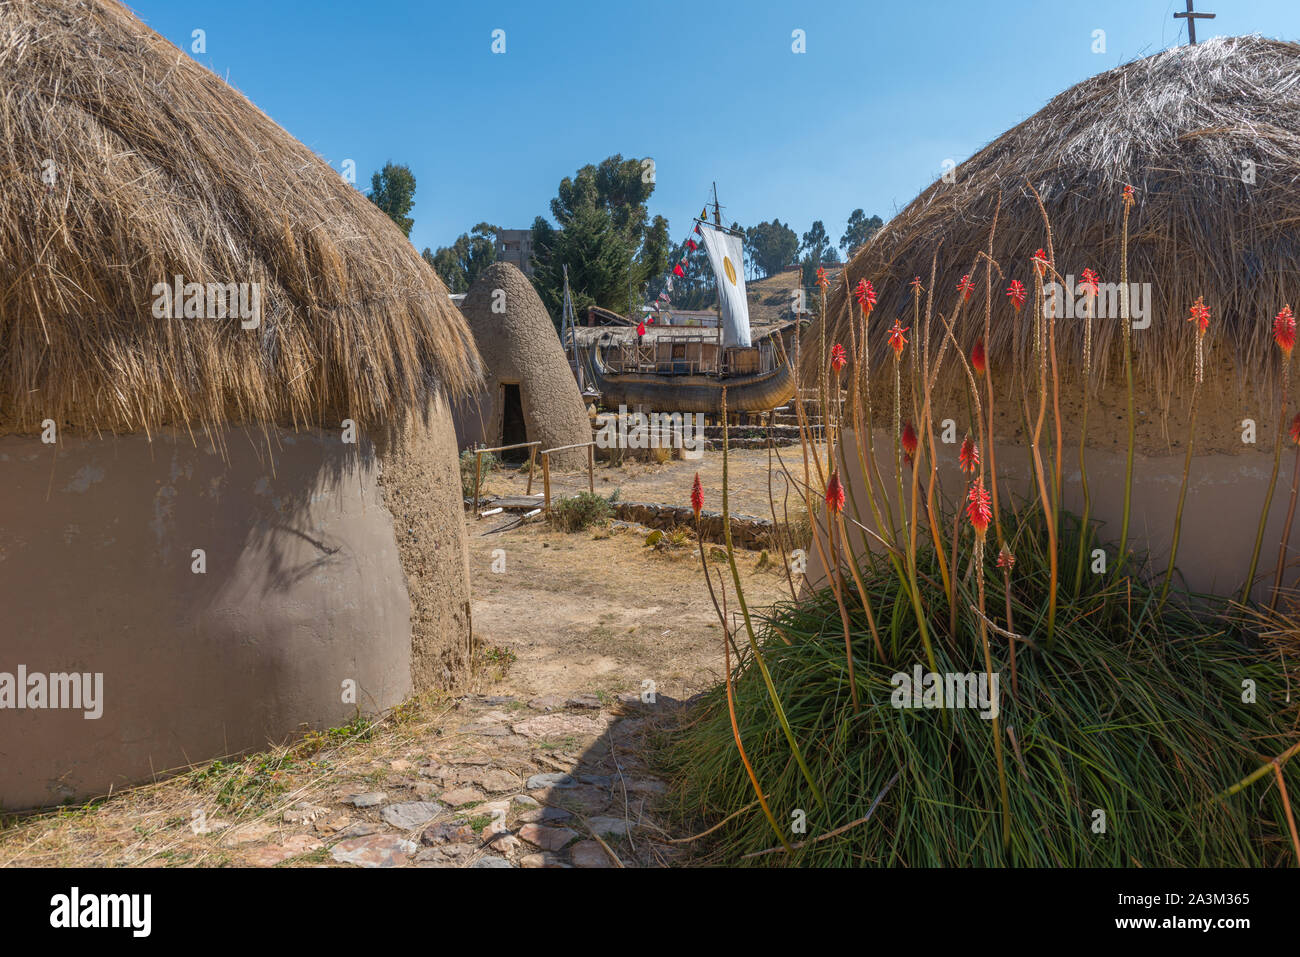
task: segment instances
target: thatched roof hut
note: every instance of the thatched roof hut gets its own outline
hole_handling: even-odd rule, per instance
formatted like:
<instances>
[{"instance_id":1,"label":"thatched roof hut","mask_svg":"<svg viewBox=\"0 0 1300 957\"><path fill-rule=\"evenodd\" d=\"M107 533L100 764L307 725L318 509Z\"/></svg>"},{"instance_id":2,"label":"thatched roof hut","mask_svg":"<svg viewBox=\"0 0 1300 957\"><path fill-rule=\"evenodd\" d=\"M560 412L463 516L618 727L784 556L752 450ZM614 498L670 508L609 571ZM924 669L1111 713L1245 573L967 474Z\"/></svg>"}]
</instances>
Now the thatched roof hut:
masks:
<instances>
[{"instance_id":1,"label":"thatched roof hut","mask_svg":"<svg viewBox=\"0 0 1300 957\"><path fill-rule=\"evenodd\" d=\"M7 172L0 184L0 564L0 606L7 610L5 674L21 665L28 674L100 676L102 712L93 721L51 702L15 711L0 673L0 802L9 809L81 798L198 760L259 747L305 726L335 725L455 676L470 638L466 552L449 398L476 386L479 360L467 327L436 276L382 212L236 91L150 30L115 0L51 0L0 5L0 112Z\"/></svg>"},{"instance_id":2,"label":"thatched roof hut","mask_svg":"<svg viewBox=\"0 0 1300 957\"><path fill-rule=\"evenodd\" d=\"M461 306L483 357L485 386L481 392L457 404L455 412L458 437L463 448L474 445L493 447L527 441L540 441L540 451L592 441L591 425L577 383L548 313L528 278L514 265L502 262L489 266L473 284ZM552 464L560 468L579 468L587 462L587 451L575 448L552 457Z\"/></svg>"},{"instance_id":3,"label":"thatched roof hut","mask_svg":"<svg viewBox=\"0 0 1300 957\"><path fill-rule=\"evenodd\" d=\"M1132 337L1136 388L1135 536L1159 566L1167 557L1186 441L1195 343L1188 307L1202 295L1212 314L1179 565L1194 586L1226 594L1241 586L1268 480L1277 426L1281 355L1271 342L1271 321L1284 304L1300 305L1300 45L1253 36L1221 39L1169 50L1100 74L1054 97L1045 108L999 137L922 193L873 237L831 290L824 330L828 343L853 341L847 320L855 284L870 279L879 295L868 329L876 410L892 407L893 379L885 336L896 318L909 329L909 351L924 346L924 330L915 323L910 282L918 276L933 301L932 349L944 332L938 316L956 314L961 276L973 275L976 293L959 314L955 335L966 352L985 334L985 252L993 261L987 356L999 397L995 427L999 471L1028 476L1023 395L1037 395L1031 304L1018 316L1004 294L1013 278L1033 291L1031 258L1040 247L1053 253L1055 270L1077 283L1085 267L1099 272L1103 285L1120 282L1124 187L1132 184L1136 201L1129 222L1128 278L1134 289ZM1102 539L1116 541L1125 470L1127 403L1118 302L1104 293L1092 326L1088 471L1095 518L1105 523ZM1079 312L1057 317L1054 334L1060 369L1066 507L1081 511L1077 445L1086 323ZM970 426L963 366L948 360L934 400L935 419L953 418L961 431ZM1276 495L1266 540L1276 545L1287 503ZM815 376L824 351L805 349L804 376ZM892 474L892 434L875 444L887 456L881 467ZM1246 419L1259 424L1254 439L1242 441ZM904 384L905 418L913 407ZM955 474L945 487L962 488Z\"/></svg>"},{"instance_id":4,"label":"thatched roof hut","mask_svg":"<svg viewBox=\"0 0 1300 957\"><path fill-rule=\"evenodd\" d=\"M1151 285L1151 327L1135 337L1135 359L1140 376L1155 395L1166 395L1191 366L1192 339L1183 320L1193 299L1202 294L1216 319L1209 344L1227 370L1253 385L1270 366L1269 322L1283 304L1300 296L1300 45L1249 35L1178 47L1099 74L1054 97L1043 109L1002 135L927 189L881 229L848 266L829 303L832 341L845 340L845 290L864 278L873 282L880 297L870 329L874 349L883 350L884 331L897 316L907 326L912 315L910 281L918 276L928 288L932 259L937 253L936 309L950 314L961 275L975 274L979 299L984 287L976 260L987 246L996 211L994 306L989 355L1011 357L1032 331L1024 324L1017 328L1003 292L1012 278L1031 284L1030 257L1049 240L1030 184L1041 196L1051 224L1058 272L1078 277L1085 267L1096 270L1105 282L1118 282L1123 189L1131 183L1138 199L1130 221L1129 280ZM1100 322L1095 329L1099 378L1114 377L1118 322ZM1064 357L1081 355L1082 322L1058 324L1058 349ZM982 330L983 306L979 300L965 321L968 345Z\"/></svg>"}]
</instances>

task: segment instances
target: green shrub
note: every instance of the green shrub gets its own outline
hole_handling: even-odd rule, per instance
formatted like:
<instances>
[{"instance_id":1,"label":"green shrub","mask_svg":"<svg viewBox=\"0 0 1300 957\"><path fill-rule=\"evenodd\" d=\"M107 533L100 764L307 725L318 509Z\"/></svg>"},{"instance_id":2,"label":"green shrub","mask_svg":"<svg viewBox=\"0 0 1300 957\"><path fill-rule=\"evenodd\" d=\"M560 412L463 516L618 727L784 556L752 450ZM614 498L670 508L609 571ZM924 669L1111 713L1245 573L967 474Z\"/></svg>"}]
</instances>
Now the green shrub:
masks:
<instances>
[{"instance_id":1,"label":"green shrub","mask_svg":"<svg viewBox=\"0 0 1300 957\"><path fill-rule=\"evenodd\" d=\"M608 519L612 513L611 505L613 497L607 498L588 492L583 492L576 496L562 498L552 503L547 518L552 527L571 532L580 531Z\"/></svg>"},{"instance_id":2,"label":"green shrub","mask_svg":"<svg viewBox=\"0 0 1300 957\"><path fill-rule=\"evenodd\" d=\"M475 489L475 466L477 455L471 450L465 450L460 453L460 468L463 496L469 498L473 497ZM489 472L497 466L497 457L491 453L483 453L481 461L481 469L478 477L480 486Z\"/></svg>"},{"instance_id":3,"label":"green shrub","mask_svg":"<svg viewBox=\"0 0 1300 957\"><path fill-rule=\"evenodd\" d=\"M1288 703L1282 670L1200 608L1195 614L1172 601L1161 610L1157 592L1143 584L1139 559L1130 559L1123 575L1088 575L1079 595L1063 587L1054 644L1049 651L1040 638L1049 588L1042 512L1022 525L1011 589L1015 630L1036 642L1018 644L1017 695L1012 694L1006 639L990 634L1001 693L1000 716L1011 816L1008 846L1003 845L999 779L991 724L974 709L894 708L892 675L927 666L910 600L886 557L877 552L861 569L888 661L880 662L852 581L846 594L861 711L851 709L840 610L829 588L798 604L781 604L755 623L760 647L789 722L826 804L820 806L792 757L743 631L736 636L744 657L734 671L735 710L741 739L776 821L788 828L796 810L807 813L806 835L786 833L796 850L746 858L746 854L781 846L757 803L734 742L725 685L714 688L667 739L658 759L673 773L678 815L694 830L736 814L714 833L713 860L730 864L848 866L1279 866L1294 862L1282 801L1270 777L1226 798L1219 796L1293 742L1297 705ZM983 653L973 612L974 574L960 577L957 633L948 634L947 607L932 549L922 547L917 558L938 673L984 673ZM1005 626L1003 577L989 559L989 615ZM1292 761L1284 771L1291 795L1300 794L1300 762ZM1252 681L1257 698L1242 702L1245 681ZM828 840L811 839L859 821Z\"/></svg>"}]
</instances>

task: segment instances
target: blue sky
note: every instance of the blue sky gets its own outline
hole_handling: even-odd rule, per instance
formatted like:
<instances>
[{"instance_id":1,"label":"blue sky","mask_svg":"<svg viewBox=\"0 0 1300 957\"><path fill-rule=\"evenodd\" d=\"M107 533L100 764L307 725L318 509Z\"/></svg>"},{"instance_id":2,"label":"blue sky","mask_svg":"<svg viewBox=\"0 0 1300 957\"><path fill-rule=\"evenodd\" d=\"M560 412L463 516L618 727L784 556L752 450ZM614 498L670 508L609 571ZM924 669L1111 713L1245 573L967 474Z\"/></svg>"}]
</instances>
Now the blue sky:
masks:
<instances>
[{"instance_id":1,"label":"blue sky","mask_svg":"<svg viewBox=\"0 0 1300 957\"><path fill-rule=\"evenodd\" d=\"M388 159L411 166L418 183L412 239L417 248L443 246L481 220L520 229L547 212L560 179L611 154L655 158L658 180L650 211L668 216L674 241L683 240L715 179L728 217L747 225L776 216L802 232L818 218L837 242L855 206L887 219L939 175L946 158L959 162L1072 84L1114 66L1186 41L1185 22L1171 19L1186 0L859 0L801 5L764 0L639 3L566 0L455 3L444 0L126 0L150 26L189 53L195 28L206 31L206 53L192 53L330 163L355 160L359 186ZM1249 33L1300 40L1299 0L1197 0L1218 19L1198 22L1198 38ZM495 29L505 30L505 54L491 52ZM794 30L805 31L806 53L792 52ZM1093 53L1095 30L1105 30L1105 53Z\"/></svg>"}]
</instances>

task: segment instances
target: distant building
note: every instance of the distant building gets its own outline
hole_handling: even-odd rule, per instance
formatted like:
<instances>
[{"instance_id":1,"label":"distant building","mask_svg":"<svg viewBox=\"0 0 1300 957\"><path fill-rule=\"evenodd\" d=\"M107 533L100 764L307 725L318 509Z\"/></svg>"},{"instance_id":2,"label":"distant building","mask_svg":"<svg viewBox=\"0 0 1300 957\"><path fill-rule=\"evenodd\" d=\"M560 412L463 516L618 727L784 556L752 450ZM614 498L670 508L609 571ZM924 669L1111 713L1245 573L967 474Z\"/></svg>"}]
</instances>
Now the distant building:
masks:
<instances>
[{"instance_id":1,"label":"distant building","mask_svg":"<svg viewBox=\"0 0 1300 957\"><path fill-rule=\"evenodd\" d=\"M533 276L532 255L532 238L530 229L498 229L496 236L496 261L507 262L517 267L529 277Z\"/></svg>"}]
</instances>

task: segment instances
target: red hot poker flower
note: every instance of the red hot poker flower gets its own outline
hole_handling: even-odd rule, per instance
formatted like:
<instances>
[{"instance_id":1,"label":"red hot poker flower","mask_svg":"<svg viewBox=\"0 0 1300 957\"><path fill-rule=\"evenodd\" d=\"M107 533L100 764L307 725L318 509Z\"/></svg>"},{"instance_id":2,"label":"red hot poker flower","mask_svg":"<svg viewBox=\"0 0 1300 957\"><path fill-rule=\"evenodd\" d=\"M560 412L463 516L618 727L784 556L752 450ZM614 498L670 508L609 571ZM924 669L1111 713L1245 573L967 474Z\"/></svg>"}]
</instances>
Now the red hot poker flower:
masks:
<instances>
[{"instance_id":1,"label":"red hot poker flower","mask_svg":"<svg viewBox=\"0 0 1300 957\"><path fill-rule=\"evenodd\" d=\"M1123 193L1123 202L1126 207L1131 208L1135 203L1134 189L1132 185L1125 185Z\"/></svg>"},{"instance_id":2,"label":"red hot poker flower","mask_svg":"<svg viewBox=\"0 0 1300 957\"><path fill-rule=\"evenodd\" d=\"M971 485L968 495L968 503L966 510L969 518L978 538L983 539L992 517L990 496L983 486L983 481L980 479Z\"/></svg>"},{"instance_id":3,"label":"red hot poker flower","mask_svg":"<svg viewBox=\"0 0 1300 957\"><path fill-rule=\"evenodd\" d=\"M1298 413L1292 422L1289 432L1291 438L1293 442L1300 444L1300 413Z\"/></svg>"},{"instance_id":4,"label":"red hot poker flower","mask_svg":"<svg viewBox=\"0 0 1300 957\"><path fill-rule=\"evenodd\" d=\"M987 359L985 345L983 339L978 338L971 352L971 364L977 374L981 375L985 374L987 367Z\"/></svg>"},{"instance_id":5,"label":"red hot poker flower","mask_svg":"<svg viewBox=\"0 0 1300 957\"><path fill-rule=\"evenodd\" d=\"M696 519L698 522L704 503L704 497L699 475L698 471L695 475L690 497L692 508Z\"/></svg>"},{"instance_id":6,"label":"red hot poker flower","mask_svg":"<svg viewBox=\"0 0 1300 957\"><path fill-rule=\"evenodd\" d=\"M1089 268L1083 270L1079 286L1084 296L1089 298L1097 296L1099 292L1099 283L1100 277L1096 272Z\"/></svg>"},{"instance_id":7,"label":"red hot poker flower","mask_svg":"<svg viewBox=\"0 0 1300 957\"><path fill-rule=\"evenodd\" d=\"M1027 297L1026 289L1023 283L1018 280L1012 280L1006 294L1011 300L1015 311L1019 313L1026 301Z\"/></svg>"},{"instance_id":8,"label":"red hot poker flower","mask_svg":"<svg viewBox=\"0 0 1300 957\"><path fill-rule=\"evenodd\" d=\"M911 422L905 423L901 433L901 443L907 463L911 465L918 447L918 436Z\"/></svg>"},{"instance_id":9,"label":"red hot poker flower","mask_svg":"<svg viewBox=\"0 0 1300 957\"><path fill-rule=\"evenodd\" d=\"M895 350L896 358L900 358L904 348L908 341L904 334L910 327L902 327L896 317L893 325L889 331L889 344Z\"/></svg>"},{"instance_id":10,"label":"red hot poker flower","mask_svg":"<svg viewBox=\"0 0 1300 957\"><path fill-rule=\"evenodd\" d=\"M1187 321L1197 323L1199 336L1204 336L1208 328L1210 320L1210 311L1203 301L1203 296L1197 299L1190 309L1190 315Z\"/></svg>"},{"instance_id":11,"label":"red hot poker flower","mask_svg":"<svg viewBox=\"0 0 1300 957\"><path fill-rule=\"evenodd\" d=\"M1044 276L1047 268L1050 264L1046 254L1042 248L1039 248L1033 256L1031 261L1036 272L1040 278Z\"/></svg>"},{"instance_id":12,"label":"red hot poker flower","mask_svg":"<svg viewBox=\"0 0 1300 957\"><path fill-rule=\"evenodd\" d=\"M829 286L829 281L824 267L818 266L816 273L816 280L818 285L824 290Z\"/></svg>"},{"instance_id":13,"label":"red hot poker flower","mask_svg":"<svg viewBox=\"0 0 1300 957\"><path fill-rule=\"evenodd\" d=\"M832 370L838 373L846 366L847 362L846 352L841 344L836 343L832 348L831 361L831 366Z\"/></svg>"},{"instance_id":14,"label":"red hot poker flower","mask_svg":"<svg viewBox=\"0 0 1300 957\"><path fill-rule=\"evenodd\" d=\"M1003 544L996 561L997 567L1004 568L1009 570L1013 568L1015 563L1015 555Z\"/></svg>"},{"instance_id":15,"label":"red hot poker flower","mask_svg":"<svg viewBox=\"0 0 1300 957\"><path fill-rule=\"evenodd\" d=\"M1295 344L1297 327L1296 322L1290 306L1286 305L1275 318L1273 325L1273 339L1289 360Z\"/></svg>"},{"instance_id":16,"label":"red hot poker flower","mask_svg":"<svg viewBox=\"0 0 1300 957\"><path fill-rule=\"evenodd\" d=\"M958 284L958 289L962 294L964 303L970 299L974 286L969 274L962 276Z\"/></svg>"},{"instance_id":17,"label":"red hot poker flower","mask_svg":"<svg viewBox=\"0 0 1300 957\"><path fill-rule=\"evenodd\" d=\"M859 281L856 288L855 293L856 298L865 316L870 315L877 301L877 295L871 282L864 279Z\"/></svg>"},{"instance_id":18,"label":"red hot poker flower","mask_svg":"<svg viewBox=\"0 0 1300 957\"><path fill-rule=\"evenodd\" d=\"M964 439L959 452L959 465L962 470L972 475L976 472L979 464L979 450L968 434Z\"/></svg>"},{"instance_id":19,"label":"red hot poker flower","mask_svg":"<svg viewBox=\"0 0 1300 957\"><path fill-rule=\"evenodd\" d=\"M837 515L843 510L845 502L845 493L836 469L832 474L826 488L826 500L827 506L831 513Z\"/></svg>"},{"instance_id":20,"label":"red hot poker flower","mask_svg":"<svg viewBox=\"0 0 1300 957\"><path fill-rule=\"evenodd\" d=\"M913 280L909 284L913 291L914 295L919 297L922 287L920 276L915 276Z\"/></svg>"}]
</instances>

